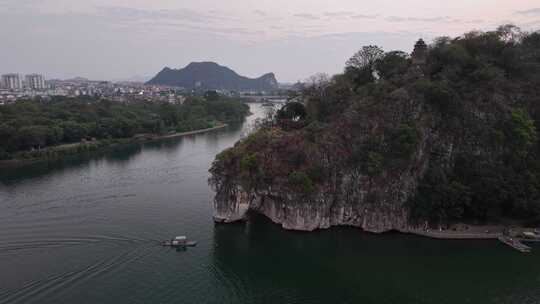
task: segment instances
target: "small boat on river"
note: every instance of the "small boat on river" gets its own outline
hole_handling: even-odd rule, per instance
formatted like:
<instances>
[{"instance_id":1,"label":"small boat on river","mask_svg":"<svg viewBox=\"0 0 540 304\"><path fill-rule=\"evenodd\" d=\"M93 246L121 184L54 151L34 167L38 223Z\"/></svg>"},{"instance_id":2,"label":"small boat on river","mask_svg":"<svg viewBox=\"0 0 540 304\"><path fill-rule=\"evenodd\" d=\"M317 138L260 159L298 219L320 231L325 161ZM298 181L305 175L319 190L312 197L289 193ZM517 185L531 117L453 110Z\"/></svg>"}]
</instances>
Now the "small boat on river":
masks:
<instances>
[{"instance_id":1,"label":"small boat on river","mask_svg":"<svg viewBox=\"0 0 540 304\"><path fill-rule=\"evenodd\" d=\"M188 241L186 236L178 236L172 239L161 242L162 246L171 247L194 247L198 244L197 243L196 241Z\"/></svg>"},{"instance_id":2,"label":"small boat on river","mask_svg":"<svg viewBox=\"0 0 540 304\"><path fill-rule=\"evenodd\" d=\"M497 238L501 241L501 242L521 252L526 253L530 253L532 248L522 243L517 239L507 236L502 235Z\"/></svg>"},{"instance_id":3,"label":"small boat on river","mask_svg":"<svg viewBox=\"0 0 540 304\"><path fill-rule=\"evenodd\" d=\"M263 104L262 102L262 106L267 107L272 107L274 106L274 102L273 102L270 100L265 98L265 99L262 100Z\"/></svg>"}]
</instances>

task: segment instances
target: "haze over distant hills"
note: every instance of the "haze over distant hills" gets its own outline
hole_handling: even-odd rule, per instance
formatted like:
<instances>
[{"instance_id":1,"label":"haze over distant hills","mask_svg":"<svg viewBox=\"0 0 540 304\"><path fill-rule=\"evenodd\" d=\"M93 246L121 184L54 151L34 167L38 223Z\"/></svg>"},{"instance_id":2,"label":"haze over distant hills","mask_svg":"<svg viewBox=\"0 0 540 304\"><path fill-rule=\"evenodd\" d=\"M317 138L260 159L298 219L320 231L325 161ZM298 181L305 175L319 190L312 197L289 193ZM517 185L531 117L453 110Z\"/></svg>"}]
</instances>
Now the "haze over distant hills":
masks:
<instances>
[{"instance_id":1,"label":"haze over distant hills","mask_svg":"<svg viewBox=\"0 0 540 304\"><path fill-rule=\"evenodd\" d=\"M273 90L278 88L278 83L273 73L268 73L258 78L254 79L242 76L229 68L213 62L193 62L182 69L171 69L166 67L147 83L154 85L161 85L176 86L191 89L218 89L244 91L250 90L257 91L266 91Z\"/></svg>"},{"instance_id":2,"label":"haze over distant hills","mask_svg":"<svg viewBox=\"0 0 540 304\"><path fill-rule=\"evenodd\" d=\"M136 76L121 78L114 79L111 81L116 82L126 82L141 83L145 83L151 79L152 77L153 76L145 75L134 75Z\"/></svg>"}]
</instances>

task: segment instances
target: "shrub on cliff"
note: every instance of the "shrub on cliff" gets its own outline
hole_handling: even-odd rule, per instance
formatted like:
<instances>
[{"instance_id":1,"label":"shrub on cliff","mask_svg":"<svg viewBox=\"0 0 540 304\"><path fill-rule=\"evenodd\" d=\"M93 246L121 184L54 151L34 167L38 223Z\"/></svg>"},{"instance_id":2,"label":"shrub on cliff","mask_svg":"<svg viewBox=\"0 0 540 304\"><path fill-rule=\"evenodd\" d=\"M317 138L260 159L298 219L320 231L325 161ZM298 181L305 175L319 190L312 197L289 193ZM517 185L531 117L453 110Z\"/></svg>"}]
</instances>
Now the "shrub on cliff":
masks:
<instances>
[{"instance_id":1,"label":"shrub on cliff","mask_svg":"<svg viewBox=\"0 0 540 304\"><path fill-rule=\"evenodd\" d=\"M511 118L509 123L508 132L508 137L512 142L515 150L519 153L526 153L529 148L536 143L537 139L536 127L533 121L525 110L520 108L521 109L514 109L511 113Z\"/></svg>"},{"instance_id":2,"label":"shrub on cliff","mask_svg":"<svg viewBox=\"0 0 540 304\"><path fill-rule=\"evenodd\" d=\"M365 171L368 175L372 176L380 174L383 170L384 166L383 162L384 158L382 155L376 152L369 152L367 155L367 160L365 166Z\"/></svg>"},{"instance_id":3,"label":"shrub on cliff","mask_svg":"<svg viewBox=\"0 0 540 304\"><path fill-rule=\"evenodd\" d=\"M422 86L421 89L427 102L428 102L435 107L440 110L440 112L447 116L451 114L455 114L457 112L455 106L454 95L451 88L447 84L443 82L433 82L427 81L420 84Z\"/></svg>"},{"instance_id":4,"label":"shrub on cliff","mask_svg":"<svg viewBox=\"0 0 540 304\"><path fill-rule=\"evenodd\" d=\"M420 134L416 127L412 124L402 124L393 132L391 141L391 150L394 155L399 156L407 157L415 150L420 139Z\"/></svg>"},{"instance_id":5,"label":"shrub on cliff","mask_svg":"<svg viewBox=\"0 0 540 304\"><path fill-rule=\"evenodd\" d=\"M242 171L249 173L257 169L258 165L257 164L257 158L255 154L251 153L249 154L244 155L240 161L240 167Z\"/></svg>"},{"instance_id":6,"label":"shrub on cliff","mask_svg":"<svg viewBox=\"0 0 540 304\"><path fill-rule=\"evenodd\" d=\"M292 171L288 176L288 182L291 187L295 189L297 189L304 193L311 193L313 190L313 183L311 179L305 172L297 171Z\"/></svg>"},{"instance_id":7,"label":"shrub on cliff","mask_svg":"<svg viewBox=\"0 0 540 304\"><path fill-rule=\"evenodd\" d=\"M441 168L429 170L423 181L418 188L419 195L415 197L411 210L411 214L414 219L425 219L441 223L450 220L457 220L463 218L466 209L470 207L471 199L471 189L458 181L451 181L447 180L447 176Z\"/></svg>"}]
</instances>

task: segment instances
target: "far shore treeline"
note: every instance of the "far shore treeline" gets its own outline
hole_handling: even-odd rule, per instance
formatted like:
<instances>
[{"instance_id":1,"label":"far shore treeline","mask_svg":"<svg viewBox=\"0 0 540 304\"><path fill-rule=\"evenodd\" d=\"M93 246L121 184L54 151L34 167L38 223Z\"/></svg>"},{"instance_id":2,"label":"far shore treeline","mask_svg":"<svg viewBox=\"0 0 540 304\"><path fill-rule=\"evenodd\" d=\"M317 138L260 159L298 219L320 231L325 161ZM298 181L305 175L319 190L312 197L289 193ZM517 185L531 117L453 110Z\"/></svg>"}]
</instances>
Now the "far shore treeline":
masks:
<instances>
[{"instance_id":1,"label":"far shore treeline","mask_svg":"<svg viewBox=\"0 0 540 304\"><path fill-rule=\"evenodd\" d=\"M223 123L241 121L249 112L249 107L240 101L220 96L215 94L206 94L206 98L197 96L188 97L183 104L172 104L164 102L150 102L120 103L88 97L72 98L54 98L48 101L36 100L22 101L0 107L0 160L15 158L32 158L39 155L38 151L48 147L74 143L100 141L102 146L108 141L112 142L116 139L131 138L138 134L163 134L190 131L214 127Z\"/></svg>"}]
</instances>

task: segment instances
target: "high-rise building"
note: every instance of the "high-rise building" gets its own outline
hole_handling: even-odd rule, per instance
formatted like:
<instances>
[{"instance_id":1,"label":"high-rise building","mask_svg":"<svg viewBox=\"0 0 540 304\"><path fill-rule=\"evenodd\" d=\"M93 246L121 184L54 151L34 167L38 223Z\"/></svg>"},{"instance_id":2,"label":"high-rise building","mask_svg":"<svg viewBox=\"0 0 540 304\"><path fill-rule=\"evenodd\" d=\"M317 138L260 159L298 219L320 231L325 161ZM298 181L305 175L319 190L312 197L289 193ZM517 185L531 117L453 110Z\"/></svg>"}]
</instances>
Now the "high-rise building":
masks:
<instances>
[{"instance_id":1,"label":"high-rise building","mask_svg":"<svg viewBox=\"0 0 540 304\"><path fill-rule=\"evenodd\" d=\"M25 80L26 80L26 84L30 89L37 90L42 90L46 88L45 85L45 81L43 75L35 74L28 74L30 75L26 75Z\"/></svg>"},{"instance_id":2,"label":"high-rise building","mask_svg":"<svg viewBox=\"0 0 540 304\"><path fill-rule=\"evenodd\" d=\"M22 89L22 82L20 76L17 74L4 74L6 75L2 75L2 83L3 87L7 89L14 90Z\"/></svg>"}]
</instances>

